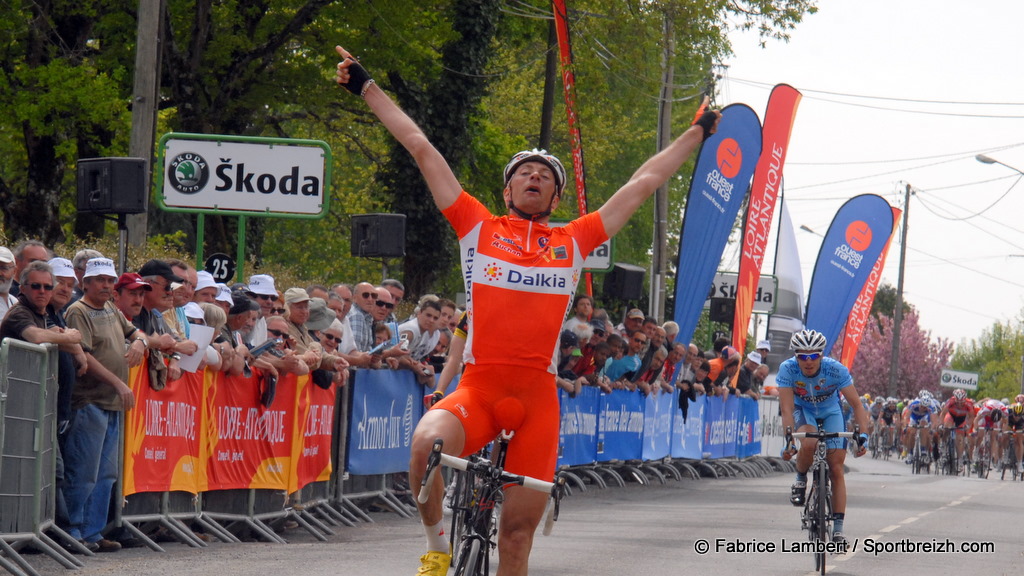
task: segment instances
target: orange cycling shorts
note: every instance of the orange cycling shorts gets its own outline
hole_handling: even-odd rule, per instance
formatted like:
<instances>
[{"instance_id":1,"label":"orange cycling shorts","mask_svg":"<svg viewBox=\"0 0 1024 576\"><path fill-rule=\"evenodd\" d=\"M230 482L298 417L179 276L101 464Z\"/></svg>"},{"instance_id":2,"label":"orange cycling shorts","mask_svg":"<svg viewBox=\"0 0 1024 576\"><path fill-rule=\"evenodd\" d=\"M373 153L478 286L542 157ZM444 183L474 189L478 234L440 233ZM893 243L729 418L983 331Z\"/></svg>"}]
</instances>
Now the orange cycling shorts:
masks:
<instances>
[{"instance_id":1,"label":"orange cycling shorts","mask_svg":"<svg viewBox=\"0 0 1024 576\"><path fill-rule=\"evenodd\" d=\"M514 430L514 435L508 446L505 468L510 472L549 481L553 478L556 465L560 410L554 375L546 371L514 365L496 365L478 366L467 363L456 390L437 403L432 409L443 409L458 417L465 431L466 440L462 456L474 453L493 440L503 430Z\"/></svg>"}]
</instances>

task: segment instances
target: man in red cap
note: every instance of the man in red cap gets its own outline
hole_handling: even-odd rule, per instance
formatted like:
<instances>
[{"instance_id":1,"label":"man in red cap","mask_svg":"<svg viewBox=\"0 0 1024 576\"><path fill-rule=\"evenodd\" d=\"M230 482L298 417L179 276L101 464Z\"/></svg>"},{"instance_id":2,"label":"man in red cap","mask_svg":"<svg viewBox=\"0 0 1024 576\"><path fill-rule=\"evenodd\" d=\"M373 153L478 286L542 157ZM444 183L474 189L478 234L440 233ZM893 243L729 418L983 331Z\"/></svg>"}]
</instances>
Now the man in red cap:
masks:
<instances>
[{"instance_id":1,"label":"man in red cap","mask_svg":"<svg viewBox=\"0 0 1024 576\"><path fill-rule=\"evenodd\" d=\"M123 273L114 286L114 294L113 299L116 306L129 321L141 313L144 300L144 293L152 291L152 286L136 273Z\"/></svg>"}]
</instances>

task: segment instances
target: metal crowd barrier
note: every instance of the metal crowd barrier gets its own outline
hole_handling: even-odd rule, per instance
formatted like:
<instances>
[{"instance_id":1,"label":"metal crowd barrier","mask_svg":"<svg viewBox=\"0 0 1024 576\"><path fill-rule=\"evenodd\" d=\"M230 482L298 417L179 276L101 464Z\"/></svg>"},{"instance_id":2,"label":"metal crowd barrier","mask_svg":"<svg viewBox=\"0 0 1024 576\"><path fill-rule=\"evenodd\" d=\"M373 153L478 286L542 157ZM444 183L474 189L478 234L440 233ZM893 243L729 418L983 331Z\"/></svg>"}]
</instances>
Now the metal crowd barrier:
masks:
<instances>
[{"instance_id":1,"label":"metal crowd barrier","mask_svg":"<svg viewBox=\"0 0 1024 576\"><path fill-rule=\"evenodd\" d=\"M407 383L400 375L365 372L359 376L375 386L365 387L357 403L355 396L357 371L353 370L348 385L336 394L331 448L332 472L329 480L313 481L290 495L282 490L260 489L212 490L195 494L180 491L140 492L129 496L125 508L117 513L113 522L155 551L164 551L143 528L163 527L163 534L192 547L206 546L185 522L193 522L210 536L225 542L240 542L239 534L277 543L287 542L273 529L289 519L323 542L336 526L352 526L373 520L367 512L377 505L404 517L414 517L415 511L392 486L392 475L405 464L391 454L386 467L366 466L380 461L376 453L366 454L367 448L348 436L357 432L367 416L367 396L390 407L398 406L403 416L401 438L389 434L388 448L399 446L406 450L414 417L422 413L420 389ZM70 570L84 564L51 538L58 538L81 553L92 555L55 524L55 492L57 353L53 346L41 346L5 339L0 351L0 567L17 576L40 576L19 554L24 548L33 547ZM632 454L598 463L592 458L561 464L560 469L569 473L572 488L583 491L589 487L624 486L629 479L643 485L684 477L752 476L779 470L774 462L678 457L639 459ZM774 436L776 403L762 400L760 430L766 439ZM388 397L380 388L383 378L399 385ZM351 466L362 473L349 474L351 456L356 463L359 454L363 467ZM123 479L124 451L120 453Z\"/></svg>"},{"instance_id":2,"label":"metal crowd barrier","mask_svg":"<svg viewBox=\"0 0 1024 576\"><path fill-rule=\"evenodd\" d=\"M55 477L57 444L56 433L57 363L56 347L50 345L42 346L7 338L0 344L0 397L4 398L0 434L2 450L0 454L0 541L7 559L1 558L3 567L13 574L39 575L20 555L19 551L30 547L48 556L66 568L71 569L84 565L48 535L52 534L70 545L77 544L72 537L55 525L56 503Z\"/></svg>"}]
</instances>

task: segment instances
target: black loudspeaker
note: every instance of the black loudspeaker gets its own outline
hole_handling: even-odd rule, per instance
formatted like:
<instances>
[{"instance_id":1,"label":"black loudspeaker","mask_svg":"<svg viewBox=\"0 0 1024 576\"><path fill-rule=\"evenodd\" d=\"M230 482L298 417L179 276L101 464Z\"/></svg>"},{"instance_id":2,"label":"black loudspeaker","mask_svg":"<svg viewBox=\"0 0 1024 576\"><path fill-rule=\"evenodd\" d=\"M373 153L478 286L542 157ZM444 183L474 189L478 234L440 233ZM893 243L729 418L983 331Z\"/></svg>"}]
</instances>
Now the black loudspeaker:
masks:
<instances>
[{"instance_id":1,"label":"black loudspeaker","mask_svg":"<svg viewBox=\"0 0 1024 576\"><path fill-rule=\"evenodd\" d=\"M140 158L92 158L79 160L77 166L77 209L82 212L130 214L146 213L148 208L148 190L145 160Z\"/></svg>"},{"instance_id":2,"label":"black loudspeaker","mask_svg":"<svg viewBox=\"0 0 1024 576\"><path fill-rule=\"evenodd\" d=\"M402 214L375 213L375 214L352 215L351 252L352 257L405 257L405 226L406 216Z\"/></svg>"},{"instance_id":3,"label":"black loudspeaker","mask_svg":"<svg viewBox=\"0 0 1024 576\"><path fill-rule=\"evenodd\" d=\"M633 300L638 300L642 298L645 269L634 265L619 263L615 263L612 269L605 275L603 291L605 297L628 301Z\"/></svg>"},{"instance_id":4,"label":"black loudspeaker","mask_svg":"<svg viewBox=\"0 0 1024 576\"><path fill-rule=\"evenodd\" d=\"M735 299L729 298L710 298L709 319L713 322L723 323L731 326L734 320L735 308Z\"/></svg>"}]
</instances>

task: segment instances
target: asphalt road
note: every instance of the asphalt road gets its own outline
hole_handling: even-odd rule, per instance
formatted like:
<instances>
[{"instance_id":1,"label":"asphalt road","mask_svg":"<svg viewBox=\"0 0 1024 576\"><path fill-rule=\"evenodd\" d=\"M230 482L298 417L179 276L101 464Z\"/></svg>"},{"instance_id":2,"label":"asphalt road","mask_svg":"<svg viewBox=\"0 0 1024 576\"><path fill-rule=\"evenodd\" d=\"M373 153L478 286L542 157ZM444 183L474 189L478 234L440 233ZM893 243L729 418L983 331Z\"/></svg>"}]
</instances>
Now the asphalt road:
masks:
<instances>
[{"instance_id":1,"label":"asphalt road","mask_svg":"<svg viewBox=\"0 0 1024 576\"><path fill-rule=\"evenodd\" d=\"M624 488L593 489L575 493L563 503L563 513L551 537L537 536L529 573L536 576L643 574L788 575L813 573L813 561L809 554L782 551L806 538L800 527L798 510L788 503L788 487L793 478L789 473L753 478L683 480L645 486L631 483ZM849 507L845 530L856 550L828 560L830 574L969 574L983 571L987 576L1019 574L1024 565L1024 552L1019 525L1024 506L1024 483L974 478L912 475L908 466L895 461L877 461L848 458ZM412 575L424 542L417 522L388 513L375 513L372 522L352 528L339 528L326 544L300 531L287 532L288 544L245 543L233 544L214 543L202 550L169 543L163 555L141 548L88 558L85 567L70 573L39 554L27 556L41 574L249 576L256 574L300 574L306 576L345 574ZM949 552L928 552L925 547L948 546ZM984 551L963 552L963 546ZM698 553L706 541L709 552Z\"/></svg>"}]
</instances>

